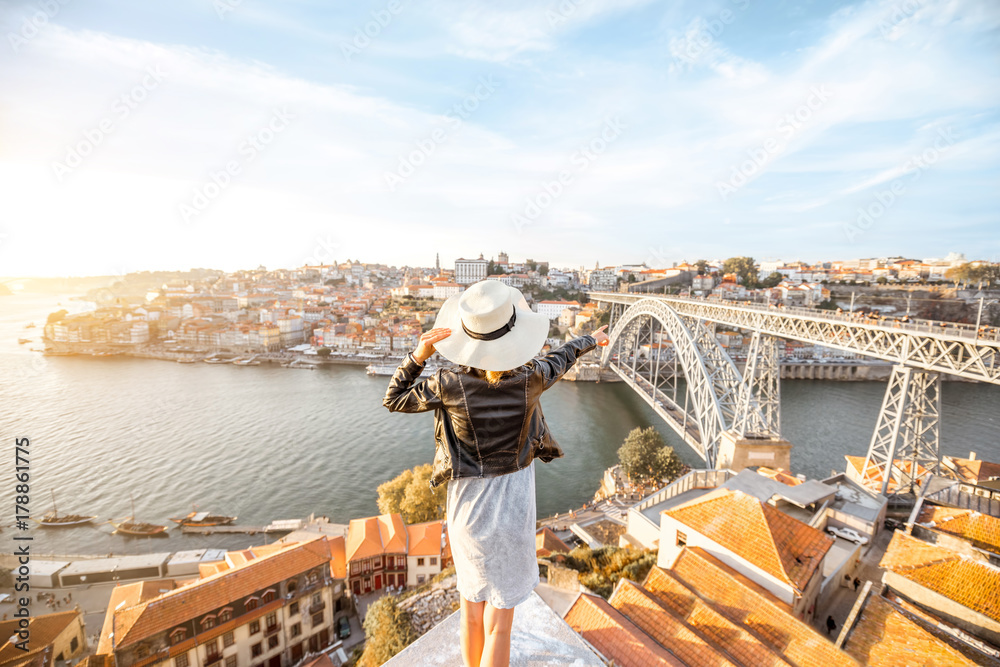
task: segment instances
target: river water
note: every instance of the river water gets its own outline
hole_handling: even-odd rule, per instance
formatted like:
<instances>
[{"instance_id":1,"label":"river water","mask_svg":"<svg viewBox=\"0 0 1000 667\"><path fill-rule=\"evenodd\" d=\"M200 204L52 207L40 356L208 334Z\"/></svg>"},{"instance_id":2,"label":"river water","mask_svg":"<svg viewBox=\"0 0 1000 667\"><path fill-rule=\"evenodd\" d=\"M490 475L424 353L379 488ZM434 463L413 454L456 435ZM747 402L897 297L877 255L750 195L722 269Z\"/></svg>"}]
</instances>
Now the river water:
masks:
<instances>
[{"instance_id":1,"label":"river water","mask_svg":"<svg viewBox=\"0 0 1000 667\"><path fill-rule=\"evenodd\" d=\"M362 366L330 365L311 372L268 365L242 367L121 358L47 357L32 352L47 314L58 308L79 309L68 297L19 294L0 298L0 433L5 441L0 551L13 552L15 489L12 481L15 436L31 438L31 513L38 518L56 502L59 512L98 515L95 525L66 529L33 529L35 554L144 553L205 547L240 548L275 539L264 535L186 535L171 527L169 539L129 538L113 534L107 519L129 516L131 491L138 520L174 526L167 517L183 516L193 508L237 516L240 524L264 525L275 519L325 515L335 522L377 514L375 487L408 468L433 460L433 413L391 414L381 404L389 377L369 377ZM551 463L536 463L537 506L540 517L580 506L594 495L604 470L616 462L616 451L631 428L654 425L687 463L696 467L700 461L639 397L622 384L560 382L541 398L546 419L566 456ZM786 379L782 384L783 435L793 442L793 471L816 478L844 469L844 454L865 455L882 399L885 384ZM975 450L981 458L1000 460L1000 387L946 382L943 391L942 450L962 457ZM31 345L18 345L18 336L37 339Z\"/></svg>"}]
</instances>

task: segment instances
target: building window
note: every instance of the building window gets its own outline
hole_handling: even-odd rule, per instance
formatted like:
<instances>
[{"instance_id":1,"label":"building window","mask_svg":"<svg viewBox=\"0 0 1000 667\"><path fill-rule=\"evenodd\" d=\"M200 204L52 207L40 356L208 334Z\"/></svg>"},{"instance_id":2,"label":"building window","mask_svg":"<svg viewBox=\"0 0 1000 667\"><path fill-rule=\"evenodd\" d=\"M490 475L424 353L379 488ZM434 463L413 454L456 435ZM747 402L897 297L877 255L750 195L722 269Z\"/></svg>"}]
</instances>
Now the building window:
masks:
<instances>
[{"instance_id":1,"label":"building window","mask_svg":"<svg viewBox=\"0 0 1000 667\"><path fill-rule=\"evenodd\" d=\"M136 657L141 659L147 657L149 654L149 647L144 644L140 644L136 649Z\"/></svg>"},{"instance_id":2,"label":"building window","mask_svg":"<svg viewBox=\"0 0 1000 667\"><path fill-rule=\"evenodd\" d=\"M257 608L258 604L258 598L252 597L246 601L245 606L246 610L252 610Z\"/></svg>"},{"instance_id":3,"label":"building window","mask_svg":"<svg viewBox=\"0 0 1000 667\"><path fill-rule=\"evenodd\" d=\"M286 589L288 593L294 593L297 589L297 579L292 579L287 582Z\"/></svg>"},{"instance_id":4,"label":"building window","mask_svg":"<svg viewBox=\"0 0 1000 667\"><path fill-rule=\"evenodd\" d=\"M360 563L356 562L352 562L351 565L351 573L354 574L359 574L360 572Z\"/></svg>"},{"instance_id":5,"label":"building window","mask_svg":"<svg viewBox=\"0 0 1000 667\"><path fill-rule=\"evenodd\" d=\"M324 612L320 611L312 615L312 622L314 626L319 625L323 623L324 616Z\"/></svg>"},{"instance_id":6,"label":"building window","mask_svg":"<svg viewBox=\"0 0 1000 667\"><path fill-rule=\"evenodd\" d=\"M227 622L232 619L232 608L225 608L219 612L219 622L223 623Z\"/></svg>"},{"instance_id":7,"label":"building window","mask_svg":"<svg viewBox=\"0 0 1000 667\"><path fill-rule=\"evenodd\" d=\"M226 658L225 661L225 667L237 667L237 656L233 655Z\"/></svg>"},{"instance_id":8,"label":"building window","mask_svg":"<svg viewBox=\"0 0 1000 667\"><path fill-rule=\"evenodd\" d=\"M252 635L260 632L260 624L259 620L252 620L249 625L250 634Z\"/></svg>"},{"instance_id":9,"label":"building window","mask_svg":"<svg viewBox=\"0 0 1000 667\"><path fill-rule=\"evenodd\" d=\"M300 602L296 601L290 604L289 611L290 615L295 615L299 613L299 603Z\"/></svg>"},{"instance_id":10,"label":"building window","mask_svg":"<svg viewBox=\"0 0 1000 667\"><path fill-rule=\"evenodd\" d=\"M214 615L210 615L203 618L201 622L204 631L205 630L209 629L215 626L216 617Z\"/></svg>"},{"instance_id":11,"label":"building window","mask_svg":"<svg viewBox=\"0 0 1000 667\"><path fill-rule=\"evenodd\" d=\"M420 557L422 558L417 558L417 566L424 566L424 558Z\"/></svg>"},{"instance_id":12,"label":"building window","mask_svg":"<svg viewBox=\"0 0 1000 667\"><path fill-rule=\"evenodd\" d=\"M234 632L228 632L223 635L223 642L225 648L234 644Z\"/></svg>"},{"instance_id":13,"label":"building window","mask_svg":"<svg viewBox=\"0 0 1000 667\"><path fill-rule=\"evenodd\" d=\"M177 628L172 632L170 636L172 645L178 644L186 638L186 630L183 628Z\"/></svg>"},{"instance_id":14,"label":"building window","mask_svg":"<svg viewBox=\"0 0 1000 667\"><path fill-rule=\"evenodd\" d=\"M425 575L422 574L417 576L417 583L420 584L424 583L425 579L426 579Z\"/></svg>"},{"instance_id":15,"label":"building window","mask_svg":"<svg viewBox=\"0 0 1000 667\"><path fill-rule=\"evenodd\" d=\"M252 645L251 653L251 657L259 657L262 653L262 644L258 642Z\"/></svg>"},{"instance_id":16,"label":"building window","mask_svg":"<svg viewBox=\"0 0 1000 667\"><path fill-rule=\"evenodd\" d=\"M266 604L272 601L276 598L276 594L274 589L269 589L263 594L262 598L262 602Z\"/></svg>"},{"instance_id":17,"label":"building window","mask_svg":"<svg viewBox=\"0 0 1000 667\"><path fill-rule=\"evenodd\" d=\"M184 653L177 656L174 661L175 667L188 667L189 663L187 653Z\"/></svg>"},{"instance_id":18,"label":"building window","mask_svg":"<svg viewBox=\"0 0 1000 667\"><path fill-rule=\"evenodd\" d=\"M312 604L313 606L317 606L321 604L321 596L319 593L315 593L312 597Z\"/></svg>"},{"instance_id":19,"label":"building window","mask_svg":"<svg viewBox=\"0 0 1000 667\"><path fill-rule=\"evenodd\" d=\"M292 626L291 633L291 637L298 637L301 633L301 623L296 623Z\"/></svg>"},{"instance_id":20,"label":"building window","mask_svg":"<svg viewBox=\"0 0 1000 667\"><path fill-rule=\"evenodd\" d=\"M270 650L278 646L279 640L277 635L273 635L268 638L268 646Z\"/></svg>"},{"instance_id":21,"label":"building window","mask_svg":"<svg viewBox=\"0 0 1000 667\"><path fill-rule=\"evenodd\" d=\"M318 576L316 572L310 572L308 576L308 582L311 586L311 584L315 584L318 580Z\"/></svg>"},{"instance_id":22,"label":"building window","mask_svg":"<svg viewBox=\"0 0 1000 667\"><path fill-rule=\"evenodd\" d=\"M72 637L70 647L72 652L76 652L77 648L79 644L77 637L73 636L75 637Z\"/></svg>"},{"instance_id":23,"label":"building window","mask_svg":"<svg viewBox=\"0 0 1000 667\"><path fill-rule=\"evenodd\" d=\"M687 546L686 545L687 538L686 534L678 530L677 533L676 546L681 547Z\"/></svg>"},{"instance_id":24,"label":"building window","mask_svg":"<svg viewBox=\"0 0 1000 667\"><path fill-rule=\"evenodd\" d=\"M431 557L430 560L430 564L431 566L435 566L438 564L437 561L437 557Z\"/></svg>"}]
</instances>

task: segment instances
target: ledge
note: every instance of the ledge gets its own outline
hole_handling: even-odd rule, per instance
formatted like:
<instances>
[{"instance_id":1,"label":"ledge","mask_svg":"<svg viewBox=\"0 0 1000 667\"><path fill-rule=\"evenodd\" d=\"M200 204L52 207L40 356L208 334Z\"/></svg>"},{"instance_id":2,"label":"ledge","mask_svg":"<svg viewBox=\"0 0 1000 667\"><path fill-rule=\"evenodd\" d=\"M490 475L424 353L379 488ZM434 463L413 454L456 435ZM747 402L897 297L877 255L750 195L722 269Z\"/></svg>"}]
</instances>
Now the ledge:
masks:
<instances>
[{"instance_id":1,"label":"ledge","mask_svg":"<svg viewBox=\"0 0 1000 667\"><path fill-rule=\"evenodd\" d=\"M535 591L524 603L516 607L512 629L510 667L542 667L563 665L577 667L604 667L604 663L598 656L553 610L549 608ZM414 665L432 665L446 667L463 667L460 642L460 611L456 611L385 664L386 667L408 667Z\"/></svg>"}]
</instances>

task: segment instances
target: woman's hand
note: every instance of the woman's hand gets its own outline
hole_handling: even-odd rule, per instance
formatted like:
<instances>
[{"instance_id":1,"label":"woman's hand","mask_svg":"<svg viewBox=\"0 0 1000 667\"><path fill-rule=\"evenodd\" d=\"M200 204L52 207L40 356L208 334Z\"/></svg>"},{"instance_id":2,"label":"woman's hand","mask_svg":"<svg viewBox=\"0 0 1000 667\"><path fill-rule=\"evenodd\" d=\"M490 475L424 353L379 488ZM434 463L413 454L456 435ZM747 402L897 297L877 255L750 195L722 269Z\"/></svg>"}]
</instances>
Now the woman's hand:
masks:
<instances>
[{"instance_id":1,"label":"woman's hand","mask_svg":"<svg viewBox=\"0 0 1000 667\"><path fill-rule=\"evenodd\" d=\"M451 328L434 328L422 334L417 348L413 353L416 360L421 364L434 354L435 350L434 343L435 343L451 335Z\"/></svg>"},{"instance_id":2,"label":"woman's hand","mask_svg":"<svg viewBox=\"0 0 1000 667\"><path fill-rule=\"evenodd\" d=\"M599 346L608 346L610 338L604 331L609 325L604 325L601 327L592 334L595 338Z\"/></svg>"}]
</instances>

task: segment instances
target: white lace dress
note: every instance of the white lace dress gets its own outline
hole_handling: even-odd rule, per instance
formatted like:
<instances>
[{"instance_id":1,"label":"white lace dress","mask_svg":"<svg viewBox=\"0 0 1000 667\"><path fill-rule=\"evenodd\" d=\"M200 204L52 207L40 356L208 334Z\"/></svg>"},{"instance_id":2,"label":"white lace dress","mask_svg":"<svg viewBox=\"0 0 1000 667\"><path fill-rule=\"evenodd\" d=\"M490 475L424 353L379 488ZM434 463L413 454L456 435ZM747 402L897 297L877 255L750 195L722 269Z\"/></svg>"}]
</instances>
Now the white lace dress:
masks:
<instances>
[{"instance_id":1,"label":"white lace dress","mask_svg":"<svg viewBox=\"0 0 1000 667\"><path fill-rule=\"evenodd\" d=\"M526 600L539 581L535 541L536 513L534 467L534 461L526 467L513 473L493 477L449 479L447 495L447 531L457 575L457 587L460 594L471 602L487 601L496 608L511 608Z\"/></svg>"}]
</instances>

